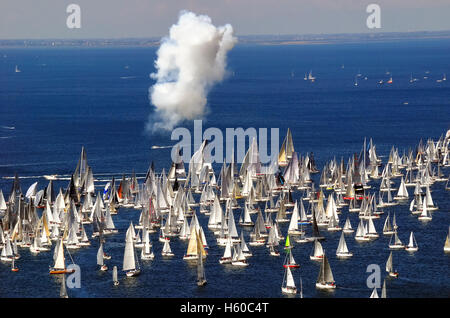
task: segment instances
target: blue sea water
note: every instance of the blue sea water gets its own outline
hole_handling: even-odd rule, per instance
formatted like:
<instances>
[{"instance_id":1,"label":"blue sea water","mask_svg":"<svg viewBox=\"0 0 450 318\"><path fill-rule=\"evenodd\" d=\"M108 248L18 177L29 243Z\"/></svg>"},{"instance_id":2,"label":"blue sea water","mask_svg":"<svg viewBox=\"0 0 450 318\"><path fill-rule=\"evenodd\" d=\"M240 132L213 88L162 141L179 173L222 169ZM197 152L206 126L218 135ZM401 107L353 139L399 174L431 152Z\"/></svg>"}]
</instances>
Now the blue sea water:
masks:
<instances>
[{"instance_id":1,"label":"blue sea water","mask_svg":"<svg viewBox=\"0 0 450 318\"><path fill-rule=\"evenodd\" d=\"M303 155L313 151L319 169L334 157L345 162L354 152L359 153L365 137L372 138L385 163L392 146L398 147L400 153L416 146L420 140L437 139L450 128L450 81L436 82L445 73L450 74L450 39L376 43L272 46L237 45L229 54L227 79L213 88L208 97L208 114L204 117L203 127L234 128L280 128L280 140L291 127L296 152ZM86 149L89 163L97 179L106 179L135 171L142 177L153 160L157 172L170 167L170 148L151 149L154 145L171 146L170 133L148 133L145 128L152 111L148 98L149 88L154 82L148 75L153 72L156 48L32 48L0 49L0 188L9 196L14 172L19 174L23 192L36 180L42 189L49 182L42 176L55 174L68 177L74 171L82 146ZM160 256L162 246L154 235L155 260L143 263L140 277L128 279L120 272L121 285L112 286L111 272L99 272L96 265L97 241L92 240L92 246L72 252L74 260L81 268L81 289L68 289L69 297L282 297L283 257L271 257L265 247L250 247L254 255L249 259L250 267L239 269L217 263L223 252L206 226L206 216L199 215L210 248L205 268L208 283L203 289L196 286L196 268L181 260L188 243L176 240L171 245L175 257L167 261ZM387 279L387 297L450 297L449 255L442 251L449 224L450 199L441 182L432 186L433 199L439 207L431 222L423 224L408 212L409 204L384 209L385 214L374 223L380 234L387 212L396 213L400 239L407 244L410 231L414 231L420 250L413 254L402 251L394 251L394 264L400 274L398 279ZM320 292L314 288L320 264L309 260L312 244L294 244L293 255L301 267L292 272L297 285L302 277L304 297L368 297L372 291L366 287L367 264L380 264L383 279L389 238L381 236L373 242L362 244L356 242L352 235L346 237L347 245L354 255L350 260L338 260L335 255L340 233L323 232L327 240L323 242L338 288L332 292ZM52 251L32 256L28 250L20 249L19 273L11 273L9 265L0 263L0 297L59 297L60 278L48 275L48 267L52 265ZM140 211L122 208L113 220L120 233L107 238L105 249L113 258L106 263L110 268L122 265L125 232L130 222L137 223ZM377 85L378 80L389 78L388 71L394 79L392 85ZM302 79L311 70L318 80L313 83ZM56 188L68 186L69 179L55 182ZM351 213L350 218L353 227L357 227L357 214ZM345 207L340 217L342 223L348 213ZM355 86L355 76L359 71L362 75ZM410 74L420 80L410 84ZM181 125L193 129L192 121ZM20 68L21 73L14 73L15 64ZM282 224L282 231L286 234L287 224ZM97 183L100 190L106 181ZM250 231L243 229L247 240ZM87 225L88 235L93 230Z\"/></svg>"}]
</instances>

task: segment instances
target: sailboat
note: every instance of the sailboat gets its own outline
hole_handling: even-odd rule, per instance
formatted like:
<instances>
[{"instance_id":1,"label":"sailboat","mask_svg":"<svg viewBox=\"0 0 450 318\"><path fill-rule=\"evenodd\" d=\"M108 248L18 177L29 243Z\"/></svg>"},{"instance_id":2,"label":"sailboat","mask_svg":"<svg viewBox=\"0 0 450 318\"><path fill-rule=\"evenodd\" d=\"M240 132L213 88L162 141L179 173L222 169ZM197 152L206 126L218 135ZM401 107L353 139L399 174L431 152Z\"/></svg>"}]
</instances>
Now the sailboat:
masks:
<instances>
[{"instance_id":1,"label":"sailboat","mask_svg":"<svg viewBox=\"0 0 450 318\"><path fill-rule=\"evenodd\" d=\"M422 207L422 211L418 218L421 221L429 221L433 218L432 217L428 209L429 209L427 205L427 197L424 197Z\"/></svg>"},{"instance_id":2,"label":"sailboat","mask_svg":"<svg viewBox=\"0 0 450 318\"><path fill-rule=\"evenodd\" d=\"M231 264L235 266L242 266L244 267L249 265L244 254L243 253L242 248L241 250L240 245L236 245L234 248L234 252Z\"/></svg>"},{"instance_id":3,"label":"sailboat","mask_svg":"<svg viewBox=\"0 0 450 318\"><path fill-rule=\"evenodd\" d=\"M292 246L290 246L289 237L289 235L288 234L286 241L286 248L285 246L286 256L284 262L283 267L295 268L299 268L300 266L301 265L297 264L293 256L292 251Z\"/></svg>"},{"instance_id":4,"label":"sailboat","mask_svg":"<svg viewBox=\"0 0 450 318\"><path fill-rule=\"evenodd\" d=\"M444 246L444 252L450 252L450 226L449 228L449 232L448 232Z\"/></svg>"},{"instance_id":5,"label":"sailboat","mask_svg":"<svg viewBox=\"0 0 450 318\"><path fill-rule=\"evenodd\" d=\"M368 237L366 231L366 227L364 224L362 219L360 219L360 221L358 225L358 227L355 234L355 240L358 241L370 241L370 237Z\"/></svg>"},{"instance_id":6,"label":"sailboat","mask_svg":"<svg viewBox=\"0 0 450 318\"><path fill-rule=\"evenodd\" d=\"M393 256L392 251L391 251L387 261L386 264L386 270L389 274L390 277L394 277L394 278L398 277L398 272L394 271L393 266Z\"/></svg>"},{"instance_id":7,"label":"sailboat","mask_svg":"<svg viewBox=\"0 0 450 318\"><path fill-rule=\"evenodd\" d=\"M381 298L387 298L386 289L386 280L384 280L381 292Z\"/></svg>"},{"instance_id":8,"label":"sailboat","mask_svg":"<svg viewBox=\"0 0 450 318\"><path fill-rule=\"evenodd\" d=\"M288 127L286 136L282 144L278 157L278 164L280 167L284 167L288 165L289 161L292 157L295 150L294 150L292 134L289 127Z\"/></svg>"},{"instance_id":9,"label":"sailboat","mask_svg":"<svg viewBox=\"0 0 450 318\"><path fill-rule=\"evenodd\" d=\"M386 235L391 235L395 233L395 231L392 226L390 222L390 216L389 213L385 221L383 228L383 234Z\"/></svg>"},{"instance_id":10,"label":"sailboat","mask_svg":"<svg viewBox=\"0 0 450 318\"><path fill-rule=\"evenodd\" d=\"M418 245L414 236L413 231L411 231L408 245L405 248L406 251L410 252L414 252L418 250Z\"/></svg>"},{"instance_id":11,"label":"sailboat","mask_svg":"<svg viewBox=\"0 0 450 318\"><path fill-rule=\"evenodd\" d=\"M377 291L377 289L375 286L369 298L379 298Z\"/></svg>"},{"instance_id":12,"label":"sailboat","mask_svg":"<svg viewBox=\"0 0 450 318\"><path fill-rule=\"evenodd\" d=\"M308 75L308 80L311 80L309 81L314 82L316 78L316 76L315 78L312 74L312 70L311 70Z\"/></svg>"},{"instance_id":13,"label":"sailboat","mask_svg":"<svg viewBox=\"0 0 450 318\"><path fill-rule=\"evenodd\" d=\"M316 288L323 289L335 289L336 285L334 279L328 260L325 254L323 256L321 265L316 283Z\"/></svg>"},{"instance_id":14,"label":"sailboat","mask_svg":"<svg viewBox=\"0 0 450 318\"><path fill-rule=\"evenodd\" d=\"M404 249L405 247L405 246L401 241L398 236L396 230L393 235L391 237L389 244L389 248L392 249L396 250L397 249Z\"/></svg>"},{"instance_id":15,"label":"sailboat","mask_svg":"<svg viewBox=\"0 0 450 318\"><path fill-rule=\"evenodd\" d=\"M114 286L120 285L119 284L118 277L118 273L117 266L115 266L114 265L112 274L113 278L113 282Z\"/></svg>"},{"instance_id":16,"label":"sailboat","mask_svg":"<svg viewBox=\"0 0 450 318\"><path fill-rule=\"evenodd\" d=\"M100 243L100 245L97 254L97 265L99 265L101 271L107 271L108 269L108 268L104 263L104 256L103 247L103 243Z\"/></svg>"},{"instance_id":17,"label":"sailboat","mask_svg":"<svg viewBox=\"0 0 450 318\"><path fill-rule=\"evenodd\" d=\"M409 196L404 179L402 176L401 180L401 184L400 185L396 196L394 196L394 200L406 200L410 197Z\"/></svg>"},{"instance_id":18,"label":"sailboat","mask_svg":"<svg viewBox=\"0 0 450 318\"><path fill-rule=\"evenodd\" d=\"M244 234L245 233L241 232L240 241L241 248L243 252L246 257L251 257L253 255L249 248L248 247L244 239Z\"/></svg>"},{"instance_id":19,"label":"sailboat","mask_svg":"<svg viewBox=\"0 0 450 318\"><path fill-rule=\"evenodd\" d=\"M72 269L68 270L65 265L64 248L62 239L60 239L58 243L58 244L55 245L56 253L56 257L54 265L50 270L50 274L58 274L73 273L76 269Z\"/></svg>"},{"instance_id":20,"label":"sailboat","mask_svg":"<svg viewBox=\"0 0 450 318\"><path fill-rule=\"evenodd\" d=\"M205 272L204 270L202 253L201 248L203 247L202 244L197 244L197 257L198 255L197 262L197 284L198 286L202 286L206 285L207 281L205 276Z\"/></svg>"},{"instance_id":21,"label":"sailboat","mask_svg":"<svg viewBox=\"0 0 450 318\"><path fill-rule=\"evenodd\" d=\"M344 225L343 229L343 233L349 234L347 233L353 233L354 231L354 230L351 225L349 218L347 216L347 218Z\"/></svg>"},{"instance_id":22,"label":"sailboat","mask_svg":"<svg viewBox=\"0 0 450 318\"><path fill-rule=\"evenodd\" d=\"M15 68L15 73L18 73L22 71L18 68L18 65L16 65Z\"/></svg>"},{"instance_id":23,"label":"sailboat","mask_svg":"<svg viewBox=\"0 0 450 318\"><path fill-rule=\"evenodd\" d=\"M287 268L299 268L300 266L301 265L297 264L294 258L291 250L288 250L286 254L286 256L284 262L283 267Z\"/></svg>"},{"instance_id":24,"label":"sailboat","mask_svg":"<svg viewBox=\"0 0 450 318\"><path fill-rule=\"evenodd\" d=\"M154 258L154 254L152 249L152 245L150 241L149 234L145 227L143 233L144 246L142 250L141 251L141 260L153 260Z\"/></svg>"},{"instance_id":25,"label":"sailboat","mask_svg":"<svg viewBox=\"0 0 450 318\"><path fill-rule=\"evenodd\" d=\"M324 252L323 248L321 244L318 240L315 240L314 243L313 252L311 256L310 254L310 259L313 260L322 260L324 256Z\"/></svg>"},{"instance_id":26,"label":"sailboat","mask_svg":"<svg viewBox=\"0 0 450 318\"><path fill-rule=\"evenodd\" d=\"M189 240L187 251L185 255L183 257L184 260L197 260L198 258L198 254L199 248L198 250L197 246L200 245L200 250L203 258L206 258L206 253L205 249L203 245L203 242L199 234L200 230L197 230L197 226L195 224L192 228Z\"/></svg>"},{"instance_id":27,"label":"sailboat","mask_svg":"<svg viewBox=\"0 0 450 318\"><path fill-rule=\"evenodd\" d=\"M11 262L14 258L14 255L12 247L10 237L9 239L9 235L6 236L6 241L3 247L0 258L3 261Z\"/></svg>"},{"instance_id":28,"label":"sailboat","mask_svg":"<svg viewBox=\"0 0 450 318\"><path fill-rule=\"evenodd\" d=\"M15 265L15 259L13 256L11 264L11 271L16 272L20 271L19 270Z\"/></svg>"},{"instance_id":29,"label":"sailboat","mask_svg":"<svg viewBox=\"0 0 450 318\"><path fill-rule=\"evenodd\" d=\"M164 243L163 248L161 254L161 255L166 257L170 257L174 256L174 254L171 249L170 245L170 241L166 240Z\"/></svg>"},{"instance_id":30,"label":"sailboat","mask_svg":"<svg viewBox=\"0 0 450 318\"><path fill-rule=\"evenodd\" d=\"M282 290L282 293L289 294L295 294L297 293L297 289L293 278L292 273L289 267L286 267L281 290Z\"/></svg>"},{"instance_id":31,"label":"sailboat","mask_svg":"<svg viewBox=\"0 0 450 318\"><path fill-rule=\"evenodd\" d=\"M219 263L222 264L228 264L232 262L232 250L231 252L232 244L231 239L232 238L228 237L223 256L219 259Z\"/></svg>"},{"instance_id":32,"label":"sailboat","mask_svg":"<svg viewBox=\"0 0 450 318\"><path fill-rule=\"evenodd\" d=\"M339 258L343 258L343 259L352 257L354 255L348 249L347 245L345 240L344 233L341 233L341 235L336 253L336 256Z\"/></svg>"},{"instance_id":33,"label":"sailboat","mask_svg":"<svg viewBox=\"0 0 450 318\"><path fill-rule=\"evenodd\" d=\"M127 231L126 236L126 240L124 256L123 263L123 271L125 271L127 277L133 277L137 276L141 274L139 263L136 257L133 235L134 231Z\"/></svg>"}]
</instances>

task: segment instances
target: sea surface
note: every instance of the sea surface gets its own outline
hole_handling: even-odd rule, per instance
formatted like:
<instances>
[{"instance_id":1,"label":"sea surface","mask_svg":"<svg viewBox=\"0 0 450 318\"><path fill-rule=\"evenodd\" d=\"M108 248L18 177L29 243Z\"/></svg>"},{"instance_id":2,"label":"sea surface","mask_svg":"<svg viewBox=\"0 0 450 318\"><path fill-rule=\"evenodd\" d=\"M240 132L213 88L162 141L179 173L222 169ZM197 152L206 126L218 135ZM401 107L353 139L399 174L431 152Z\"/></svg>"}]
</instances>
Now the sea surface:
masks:
<instances>
[{"instance_id":1,"label":"sea surface","mask_svg":"<svg viewBox=\"0 0 450 318\"><path fill-rule=\"evenodd\" d=\"M313 152L319 169L334 158L347 162L352 155L361 151L365 137L372 139L384 164L393 145L402 154L431 138L436 140L450 128L450 81L436 82L446 73L450 76L450 40L429 40L376 43L272 46L238 45L229 53L227 78L213 88L208 96L208 112L203 119L203 128L216 127L225 132L225 128L280 128L280 145L287 129L291 129L296 150L301 156ZM157 172L171 168L170 148L151 148L174 145L169 132L150 133L145 128L153 112L149 99L149 89L155 82L149 76L153 71L157 48L0 48L0 187L7 198L10 192L14 174L19 174L23 193L36 180L41 190L49 183L44 175L58 175L54 188L66 187L77 163L82 146L86 148L88 164L92 167L99 192L113 175L118 179L135 171L142 178L153 160ZM153 233L155 260L141 263L142 275L127 279L122 271L125 232L131 221L136 225L141 211L122 208L113 218L120 233L106 237L105 251L113 256L106 263L111 270L115 264L119 270L120 286L113 286L111 271L99 272L96 263L98 241L92 240L92 246L72 252L73 261L81 267L81 289L68 289L69 297L285 297L282 292L284 251L279 258L270 256L266 247L250 247L253 254L246 269L220 265L218 261L223 252L206 226L207 217L198 213L209 247L205 268L208 284L202 288L196 286L196 268L182 259L188 243L176 239L170 244L176 257L168 259L161 258L162 245ZM400 274L398 279L386 279L388 297L450 297L450 255L442 252L450 221L450 194L441 181L430 188L438 209L429 223L422 223L409 213L409 203L384 209L384 215L374 222L380 237L371 243L356 243L353 234L346 236L347 245L354 255L350 260L340 260L334 257L340 234L322 231L327 240L323 242L338 288L331 292L322 292L315 289L320 263L309 260L313 244L294 244L293 255L301 267L292 272L298 288L301 276L304 297L369 297L372 290L366 286L368 264L380 264L382 281L385 277L385 264L389 254L389 238L381 234L385 217L395 212L401 240L406 244L413 230L419 246L419 252L394 251L394 266ZM0 263L0 297L59 297L60 278L48 274L54 251L31 255L27 249L20 249L21 258L16 262L20 272L11 273L9 264ZM357 227L358 216L344 208L340 216L342 226L348 214L353 227ZM302 78L311 70L316 79L313 83ZM387 81L392 76L393 84L378 85L379 80ZM179 125L192 130L192 121ZM281 228L285 235L289 224L284 223ZM244 229L245 237L249 242L249 230ZM85 230L91 235L92 227L88 225ZM216 178L221 165L215 165ZM293 199L299 199L301 192L296 192ZM411 76L419 80L413 83L409 82ZM358 86L353 85L359 72ZM313 176L317 184L320 173ZM380 181L371 181L376 188ZM240 210L235 210L235 217L239 217ZM447 167L444 172L447 177L450 171ZM16 64L21 72L15 72Z\"/></svg>"}]
</instances>

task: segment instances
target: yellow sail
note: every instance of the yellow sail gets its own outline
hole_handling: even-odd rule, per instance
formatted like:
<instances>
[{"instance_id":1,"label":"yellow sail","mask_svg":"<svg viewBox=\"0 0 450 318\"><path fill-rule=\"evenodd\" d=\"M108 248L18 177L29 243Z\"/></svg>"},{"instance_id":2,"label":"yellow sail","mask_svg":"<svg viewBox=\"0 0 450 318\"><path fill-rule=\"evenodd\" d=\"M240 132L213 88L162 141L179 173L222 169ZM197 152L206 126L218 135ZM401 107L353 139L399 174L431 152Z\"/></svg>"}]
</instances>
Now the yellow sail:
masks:
<instances>
[{"instance_id":1,"label":"yellow sail","mask_svg":"<svg viewBox=\"0 0 450 318\"><path fill-rule=\"evenodd\" d=\"M206 252L203 245L204 245L199 233L199 231L196 231L197 243L198 250L200 250L200 252L202 256L202 257L206 257Z\"/></svg>"},{"instance_id":2,"label":"yellow sail","mask_svg":"<svg viewBox=\"0 0 450 318\"><path fill-rule=\"evenodd\" d=\"M235 199L241 199L243 197L241 191L241 190L236 180L234 183L233 191L233 195Z\"/></svg>"},{"instance_id":3,"label":"yellow sail","mask_svg":"<svg viewBox=\"0 0 450 318\"><path fill-rule=\"evenodd\" d=\"M286 138L287 142L286 143L286 150L287 158L291 158L294 152L295 152L293 142L292 135L289 127L287 133Z\"/></svg>"},{"instance_id":4,"label":"yellow sail","mask_svg":"<svg viewBox=\"0 0 450 318\"><path fill-rule=\"evenodd\" d=\"M43 213L42 216L42 220L43 226L45 230L46 235L50 242L50 232L48 228L48 223L46 215L46 213Z\"/></svg>"},{"instance_id":5,"label":"yellow sail","mask_svg":"<svg viewBox=\"0 0 450 318\"><path fill-rule=\"evenodd\" d=\"M287 162L286 147L286 138L283 142L282 147L281 145L280 151L278 157L278 163L279 165L288 163Z\"/></svg>"},{"instance_id":6,"label":"yellow sail","mask_svg":"<svg viewBox=\"0 0 450 318\"><path fill-rule=\"evenodd\" d=\"M17 221L12 233L11 237L11 241L14 241L14 239L22 240L22 230L20 218L19 219L18 221Z\"/></svg>"},{"instance_id":7,"label":"yellow sail","mask_svg":"<svg viewBox=\"0 0 450 318\"><path fill-rule=\"evenodd\" d=\"M204 243L202 240L198 230L197 230L195 226L194 226L191 231L190 237L187 250L186 256L198 256L198 252L200 249L203 258L206 256L206 252L204 248Z\"/></svg>"},{"instance_id":8,"label":"yellow sail","mask_svg":"<svg viewBox=\"0 0 450 318\"><path fill-rule=\"evenodd\" d=\"M197 236L198 234L195 229L195 227L194 225L191 231L190 237L187 250L187 255L197 255Z\"/></svg>"}]
</instances>

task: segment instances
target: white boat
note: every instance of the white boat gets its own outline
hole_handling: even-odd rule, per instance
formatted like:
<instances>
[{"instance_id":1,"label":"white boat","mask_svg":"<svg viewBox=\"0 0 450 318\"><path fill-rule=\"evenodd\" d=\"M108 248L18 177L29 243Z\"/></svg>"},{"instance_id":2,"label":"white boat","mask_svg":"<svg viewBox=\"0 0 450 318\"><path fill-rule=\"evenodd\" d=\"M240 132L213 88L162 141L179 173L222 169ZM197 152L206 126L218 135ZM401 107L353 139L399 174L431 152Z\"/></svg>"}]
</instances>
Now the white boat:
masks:
<instances>
[{"instance_id":1,"label":"white boat","mask_svg":"<svg viewBox=\"0 0 450 318\"><path fill-rule=\"evenodd\" d=\"M297 289L293 278L292 273L289 267L286 267L281 290L282 290L282 293L289 294L295 294L297 293Z\"/></svg>"},{"instance_id":2,"label":"white boat","mask_svg":"<svg viewBox=\"0 0 450 318\"><path fill-rule=\"evenodd\" d=\"M202 244L197 244L197 257L198 255L197 262L197 286L203 286L207 284L207 282L204 269L202 252L201 248L202 249L203 248Z\"/></svg>"},{"instance_id":3,"label":"white boat","mask_svg":"<svg viewBox=\"0 0 450 318\"><path fill-rule=\"evenodd\" d=\"M449 232L448 232L444 246L444 252L450 252L450 226L449 228Z\"/></svg>"},{"instance_id":4,"label":"white boat","mask_svg":"<svg viewBox=\"0 0 450 318\"><path fill-rule=\"evenodd\" d=\"M166 257L170 257L174 256L174 254L171 249L170 245L170 241L165 240L161 254L162 256Z\"/></svg>"},{"instance_id":5,"label":"white boat","mask_svg":"<svg viewBox=\"0 0 450 318\"><path fill-rule=\"evenodd\" d=\"M314 243L313 252L311 256L310 254L310 259L313 260L322 260L324 256L324 252L323 248L321 244L318 240L315 240Z\"/></svg>"},{"instance_id":6,"label":"white boat","mask_svg":"<svg viewBox=\"0 0 450 318\"><path fill-rule=\"evenodd\" d=\"M247 261L245 256L240 247L240 245L236 245L234 248L234 252L231 264L234 266L236 266L245 267L249 265Z\"/></svg>"},{"instance_id":7,"label":"white boat","mask_svg":"<svg viewBox=\"0 0 450 318\"><path fill-rule=\"evenodd\" d=\"M409 196L405 182L403 176L401 179L401 183L400 185L396 196L394 196L394 200L406 200L410 197Z\"/></svg>"},{"instance_id":8,"label":"white boat","mask_svg":"<svg viewBox=\"0 0 450 318\"><path fill-rule=\"evenodd\" d=\"M124 256L123 261L123 271L125 271L127 277L134 277L140 275L141 272L138 260L137 261L134 245L134 239L133 237L134 231L127 231L126 236L126 240Z\"/></svg>"},{"instance_id":9,"label":"white boat","mask_svg":"<svg viewBox=\"0 0 450 318\"><path fill-rule=\"evenodd\" d=\"M12 248L11 241L9 237L9 235L7 235L6 238L6 242L3 247L0 258L1 261L11 262L13 260L14 256L13 250Z\"/></svg>"},{"instance_id":10,"label":"white boat","mask_svg":"<svg viewBox=\"0 0 450 318\"><path fill-rule=\"evenodd\" d=\"M118 277L118 273L117 266L114 266L113 269L112 275L113 279L113 283L115 286L119 285Z\"/></svg>"},{"instance_id":11,"label":"white boat","mask_svg":"<svg viewBox=\"0 0 450 318\"><path fill-rule=\"evenodd\" d=\"M322 259L321 267L320 268L318 278L316 282L316 288L321 289L335 289L336 285L334 279L334 278L327 258L325 254Z\"/></svg>"},{"instance_id":12,"label":"white boat","mask_svg":"<svg viewBox=\"0 0 450 318\"><path fill-rule=\"evenodd\" d=\"M232 253L231 249L232 247L232 243L230 238L228 238L227 241L225 248L225 250L223 256L219 259L219 263L222 264L230 264L232 261Z\"/></svg>"},{"instance_id":13,"label":"white boat","mask_svg":"<svg viewBox=\"0 0 450 318\"><path fill-rule=\"evenodd\" d=\"M361 242L365 242L370 241L370 238L367 236L366 231L366 227L364 224L362 219L360 219L360 221L358 225L358 227L355 234L355 240Z\"/></svg>"},{"instance_id":14,"label":"white boat","mask_svg":"<svg viewBox=\"0 0 450 318\"><path fill-rule=\"evenodd\" d=\"M65 265L64 248L63 241L61 238L58 243L55 246L55 258L54 256L55 261L54 265L50 270L50 274L61 274L70 273L74 272L74 269L68 270Z\"/></svg>"},{"instance_id":15,"label":"white boat","mask_svg":"<svg viewBox=\"0 0 450 318\"><path fill-rule=\"evenodd\" d=\"M154 255L152 247L152 243L150 241L149 232L148 232L145 227L143 233L143 238L144 246L142 250L141 251L141 260L152 260L154 259Z\"/></svg>"},{"instance_id":16,"label":"white boat","mask_svg":"<svg viewBox=\"0 0 450 318\"><path fill-rule=\"evenodd\" d=\"M315 78L312 74L312 70L311 70L308 75L308 80L311 80L309 81L314 82L316 78L316 76Z\"/></svg>"},{"instance_id":17,"label":"white boat","mask_svg":"<svg viewBox=\"0 0 450 318\"><path fill-rule=\"evenodd\" d=\"M381 298L387 298L386 289L386 280L384 280L381 292Z\"/></svg>"},{"instance_id":18,"label":"white boat","mask_svg":"<svg viewBox=\"0 0 450 318\"><path fill-rule=\"evenodd\" d=\"M419 220L422 221L430 221L432 220L432 216L428 209L427 202L427 198L426 196L423 200L422 209L421 213L418 217Z\"/></svg>"},{"instance_id":19,"label":"white boat","mask_svg":"<svg viewBox=\"0 0 450 318\"><path fill-rule=\"evenodd\" d=\"M369 219L368 217L367 227L368 225L368 230L366 234L370 239L375 239L379 237L379 234L377 232L373 222L373 218L371 216Z\"/></svg>"},{"instance_id":20,"label":"white boat","mask_svg":"<svg viewBox=\"0 0 450 318\"><path fill-rule=\"evenodd\" d=\"M386 235L392 235L396 232L395 231L392 226L390 220L390 215L388 212L388 215L385 221L383 228L383 234Z\"/></svg>"},{"instance_id":21,"label":"white boat","mask_svg":"<svg viewBox=\"0 0 450 318\"><path fill-rule=\"evenodd\" d=\"M99 265L101 271L107 271L108 269L108 268L104 263L104 256L103 247L103 243L100 243L100 245L97 254L97 265Z\"/></svg>"},{"instance_id":22,"label":"white boat","mask_svg":"<svg viewBox=\"0 0 450 318\"><path fill-rule=\"evenodd\" d=\"M336 255L338 258L342 258L344 259L349 258L353 256L353 255L354 254L349 251L345 240L344 233L341 233L341 235L336 253Z\"/></svg>"},{"instance_id":23,"label":"white boat","mask_svg":"<svg viewBox=\"0 0 450 318\"><path fill-rule=\"evenodd\" d=\"M249 248L248 247L244 239L244 234L245 233L241 232L240 240L239 244L241 245L241 249L243 253L246 257L251 257L253 255Z\"/></svg>"},{"instance_id":24,"label":"white boat","mask_svg":"<svg viewBox=\"0 0 450 318\"><path fill-rule=\"evenodd\" d=\"M411 231L408 245L405 248L406 251L410 252L414 252L418 250L418 245L414 236L413 231Z\"/></svg>"},{"instance_id":25,"label":"white boat","mask_svg":"<svg viewBox=\"0 0 450 318\"><path fill-rule=\"evenodd\" d=\"M396 230L393 235L391 237L389 244L389 249L395 249L393 250L404 249L405 247L405 246L401 241L398 236Z\"/></svg>"},{"instance_id":26,"label":"white boat","mask_svg":"<svg viewBox=\"0 0 450 318\"><path fill-rule=\"evenodd\" d=\"M376 287L375 286L369 298L379 298Z\"/></svg>"},{"instance_id":27,"label":"white boat","mask_svg":"<svg viewBox=\"0 0 450 318\"><path fill-rule=\"evenodd\" d=\"M393 267L393 256L392 251L391 251L387 261L386 264L386 272L388 272L389 276L394 278L398 277L398 272L395 271Z\"/></svg>"},{"instance_id":28,"label":"white boat","mask_svg":"<svg viewBox=\"0 0 450 318\"><path fill-rule=\"evenodd\" d=\"M348 233L353 233L354 231L354 230L351 225L349 218L348 216L347 218L344 225L343 229L343 233L350 234Z\"/></svg>"},{"instance_id":29,"label":"white boat","mask_svg":"<svg viewBox=\"0 0 450 318\"><path fill-rule=\"evenodd\" d=\"M15 69L15 73L17 73L21 72L21 71L16 64Z\"/></svg>"}]
</instances>

